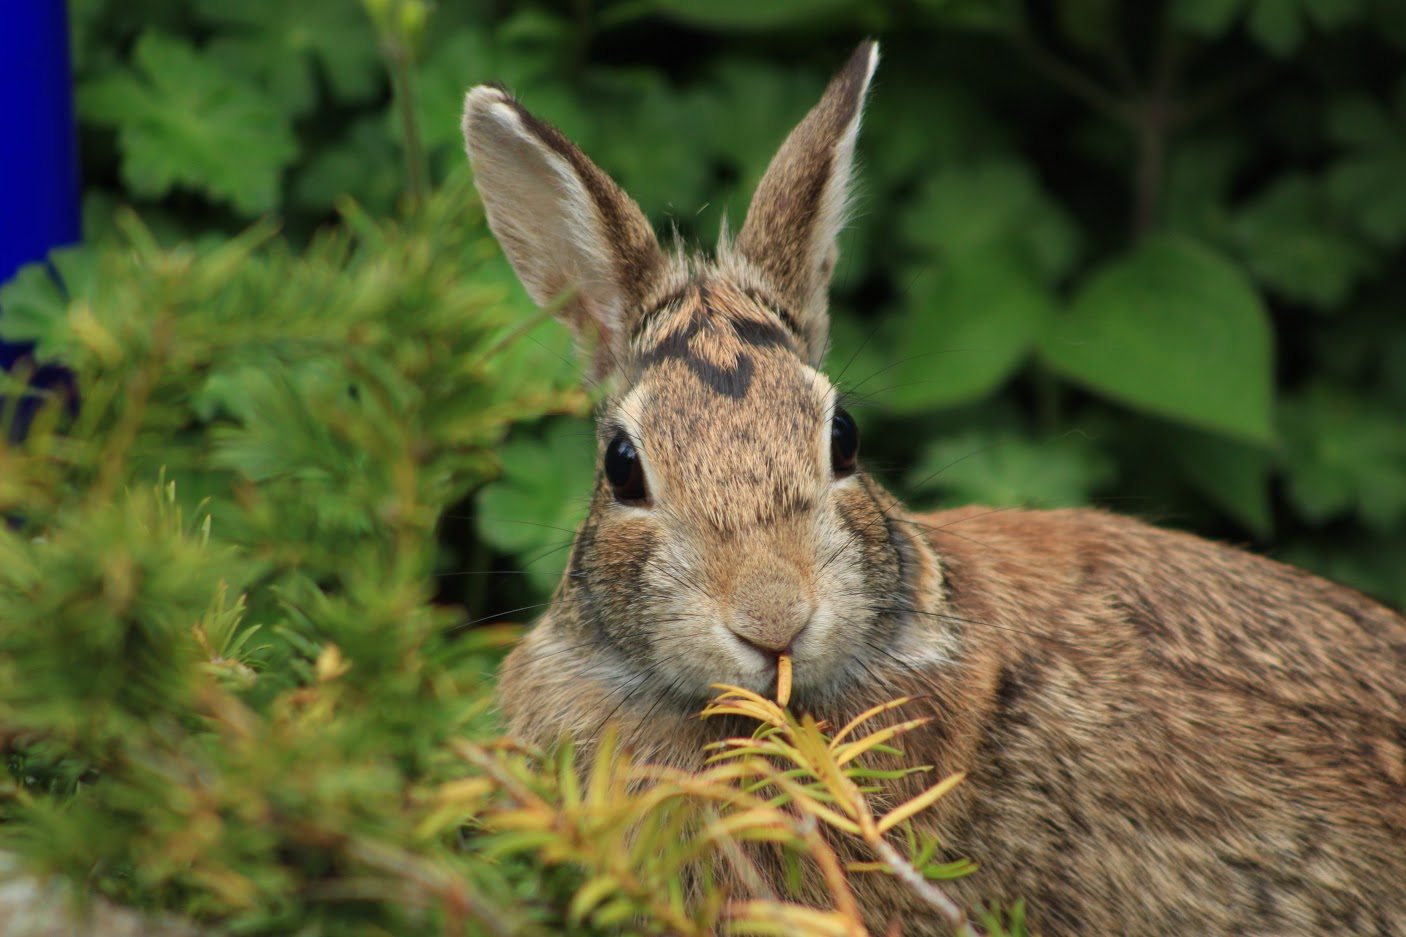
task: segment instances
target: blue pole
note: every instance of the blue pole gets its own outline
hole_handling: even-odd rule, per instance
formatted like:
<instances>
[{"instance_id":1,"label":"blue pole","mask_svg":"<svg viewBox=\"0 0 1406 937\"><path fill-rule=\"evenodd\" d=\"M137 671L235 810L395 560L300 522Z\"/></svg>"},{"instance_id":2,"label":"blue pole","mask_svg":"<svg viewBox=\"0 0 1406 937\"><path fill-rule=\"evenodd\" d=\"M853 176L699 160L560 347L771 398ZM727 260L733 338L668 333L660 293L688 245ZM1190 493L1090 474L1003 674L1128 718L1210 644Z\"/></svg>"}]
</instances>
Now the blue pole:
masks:
<instances>
[{"instance_id":1,"label":"blue pole","mask_svg":"<svg viewBox=\"0 0 1406 937\"><path fill-rule=\"evenodd\" d=\"M0 29L0 156L0 284L9 279L21 265L44 258L52 248L77 241L80 236L79 181L66 7L63 0L5 0ZM28 349L0 343L0 368L9 368Z\"/></svg>"}]
</instances>

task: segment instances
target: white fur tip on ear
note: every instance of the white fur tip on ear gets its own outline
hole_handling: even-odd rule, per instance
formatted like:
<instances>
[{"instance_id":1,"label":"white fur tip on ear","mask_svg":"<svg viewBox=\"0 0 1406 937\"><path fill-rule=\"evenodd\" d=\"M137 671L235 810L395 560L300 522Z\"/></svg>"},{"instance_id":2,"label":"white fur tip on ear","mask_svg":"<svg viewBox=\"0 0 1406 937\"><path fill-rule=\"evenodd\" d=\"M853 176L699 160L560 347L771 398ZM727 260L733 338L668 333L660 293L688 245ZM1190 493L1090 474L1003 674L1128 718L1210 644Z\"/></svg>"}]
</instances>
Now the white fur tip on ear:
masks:
<instances>
[{"instance_id":1,"label":"white fur tip on ear","mask_svg":"<svg viewBox=\"0 0 1406 937\"><path fill-rule=\"evenodd\" d=\"M868 65L865 80L865 85L867 85L875 73L880 57L879 41L875 40L870 40L869 45Z\"/></svg>"},{"instance_id":2,"label":"white fur tip on ear","mask_svg":"<svg viewBox=\"0 0 1406 937\"><path fill-rule=\"evenodd\" d=\"M487 121L492 121L502 127L515 128L519 123L513 99L502 87L484 84L473 87L466 93L461 126L466 142L470 142L474 134L470 126Z\"/></svg>"},{"instance_id":3,"label":"white fur tip on ear","mask_svg":"<svg viewBox=\"0 0 1406 937\"><path fill-rule=\"evenodd\" d=\"M483 84L472 87L465 95L465 112L486 110L494 104L500 104L511 105L512 97L500 86L488 84Z\"/></svg>"}]
</instances>

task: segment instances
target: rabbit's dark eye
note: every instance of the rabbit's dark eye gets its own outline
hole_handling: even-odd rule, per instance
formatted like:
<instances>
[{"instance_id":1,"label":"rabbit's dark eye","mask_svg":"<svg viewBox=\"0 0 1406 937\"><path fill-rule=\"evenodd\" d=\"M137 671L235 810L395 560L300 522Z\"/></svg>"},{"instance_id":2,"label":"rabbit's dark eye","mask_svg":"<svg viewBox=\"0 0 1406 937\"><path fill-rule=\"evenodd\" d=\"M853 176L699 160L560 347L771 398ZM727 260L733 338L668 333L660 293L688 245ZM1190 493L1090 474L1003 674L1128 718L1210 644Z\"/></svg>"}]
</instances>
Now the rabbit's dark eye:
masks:
<instances>
[{"instance_id":1,"label":"rabbit's dark eye","mask_svg":"<svg viewBox=\"0 0 1406 937\"><path fill-rule=\"evenodd\" d=\"M832 470L836 478L847 476L855 471L859 446L859 433L857 425L847 411L837 405L831 423L831 448Z\"/></svg>"},{"instance_id":2,"label":"rabbit's dark eye","mask_svg":"<svg viewBox=\"0 0 1406 937\"><path fill-rule=\"evenodd\" d=\"M629 438L622 432L616 434L606 449L604 460L605 475L612 488L616 499L623 502L640 502L648 498L643 469L639 455Z\"/></svg>"}]
</instances>

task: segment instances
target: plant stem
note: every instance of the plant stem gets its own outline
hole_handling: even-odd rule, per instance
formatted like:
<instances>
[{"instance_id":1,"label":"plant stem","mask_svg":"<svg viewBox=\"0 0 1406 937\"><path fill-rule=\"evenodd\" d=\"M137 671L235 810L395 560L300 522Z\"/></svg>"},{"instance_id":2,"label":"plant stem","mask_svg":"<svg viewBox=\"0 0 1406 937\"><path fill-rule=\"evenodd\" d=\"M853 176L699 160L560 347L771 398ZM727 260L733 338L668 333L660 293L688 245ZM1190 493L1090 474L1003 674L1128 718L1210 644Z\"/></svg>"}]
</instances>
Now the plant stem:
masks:
<instances>
[{"instance_id":1,"label":"plant stem","mask_svg":"<svg viewBox=\"0 0 1406 937\"><path fill-rule=\"evenodd\" d=\"M412 92L413 75L409 55L404 43L396 40L388 40L387 45L387 56L389 60L393 94L403 132L407 182L407 193L412 211L418 211L428 195L426 159L420 136Z\"/></svg>"},{"instance_id":2,"label":"plant stem","mask_svg":"<svg viewBox=\"0 0 1406 937\"><path fill-rule=\"evenodd\" d=\"M1155 226L1159 210L1162 185L1165 172L1166 149L1177 112L1176 98L1181 58L1181 46L1173 29L1164 22L1153 73L1142 101L1135 111L1135 120L1138 156L1134 182L1134 200L1131 226L1134 237L1139 238Z\"/></svg>"},{"instance_id":3,"label":"plant stem","mask_svg":"<svg viewBox=\"0 0 1406 937\"><path fill-rule=\"evenodd\" d=\"M1013 44L1035 69L1085 103L1092 109L1119 124L1126 125L1132 123L1135 117L1127 102L1073 65L1057 57L1035 41L1026 26L1022 23L1011 32L1010 37Z\"/></svg>"},{"instance_id":4,"label":"plant stem","mask_svg":"<svg viewBox=\"0 0 1406 937\"><path fill-rule=\"evenodd\" d=\"M871 841L870 846L885 864L893 875L902 882L945 919L959 937L979 937L979 934L971 923L964 909L949 898L945 892L927 880L885 840L881 837Z\"/></svg>"}]
</instances>

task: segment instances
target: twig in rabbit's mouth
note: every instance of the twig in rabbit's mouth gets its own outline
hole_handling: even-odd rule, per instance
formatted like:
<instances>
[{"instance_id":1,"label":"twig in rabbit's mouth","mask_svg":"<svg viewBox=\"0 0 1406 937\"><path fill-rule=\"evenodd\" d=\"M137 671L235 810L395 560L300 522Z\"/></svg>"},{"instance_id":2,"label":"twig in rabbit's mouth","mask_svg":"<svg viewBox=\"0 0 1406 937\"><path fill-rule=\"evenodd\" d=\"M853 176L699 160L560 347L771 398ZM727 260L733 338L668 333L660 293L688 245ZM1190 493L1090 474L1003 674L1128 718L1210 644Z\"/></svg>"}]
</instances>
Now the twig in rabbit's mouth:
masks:
<instances>
[{"instance_id":1,"label":"twig in rabbit's mouth","mask_svg":"<svg viewBox=\"0 0 1406 937\"><path fill-rule=\"evenodd\" d=\"M777 662L777 684L776 701L780 706L784 707L788 704L792 688L792 664L791 655L784 653L778 655Z\"/></svg>"}]
</instances>

